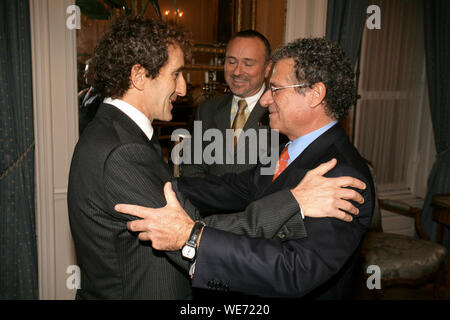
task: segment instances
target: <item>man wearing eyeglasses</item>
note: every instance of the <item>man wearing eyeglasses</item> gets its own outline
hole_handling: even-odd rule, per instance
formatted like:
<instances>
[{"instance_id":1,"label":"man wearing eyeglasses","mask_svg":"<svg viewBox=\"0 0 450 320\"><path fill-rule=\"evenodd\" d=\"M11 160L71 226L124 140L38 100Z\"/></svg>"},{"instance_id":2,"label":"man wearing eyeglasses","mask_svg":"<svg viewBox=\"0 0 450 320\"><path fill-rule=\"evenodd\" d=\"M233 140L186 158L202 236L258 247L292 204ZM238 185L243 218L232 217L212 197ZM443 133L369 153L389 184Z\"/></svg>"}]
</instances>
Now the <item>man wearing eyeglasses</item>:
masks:
<instances>
[{"instance_id":1,"label":"man wearing eyeglasses","mask_svg":"<svg viewBox=\"0 0 450 320\"><path fill-rule=\"evenodd\" d=\"M202 125L201 135L209 129L219 130L223 139L223 152L214 163L193 163L195 157L191 156L191 163L183 163L180 174L184 177L203 177L210 174L215 175L222 175L226 173L239 173L254 167L259 163L261 154L269 156L271 152L271 133L268 122L268 111L260 105L260 99L266 89L265 82L271 72L271 63L270 59L271 49L269 41L259 32L252 30L245 30L235 34L227 45L224 66L224 78L232 93L214 98L201 104L197 110L196 121ZM227 141L227 130L233 129L234 135L231 142ZM205 142L201 150L196 150L194 144L191 148L191 153L203 151L207 146ZM274 153L278 152L278 135L275 135ZM192 142L198 138L194 129ZM274 163L279 155L274 155Z\"/></svg>"},{"instance_id":2,"label":"man wearing eyeglasses","mask_svg":"<svg viewBox=\"0 0 450 320\"><path fill-rule=\"evenodd\" d=\"M324 39L312 39L298 39L276 50L272 56L274 67L270 82L270 88L261 99L261 104L267 107L270 113L270 127L286 135L290 141L283 148L273 176L261 175L258 167L240 174L230 174L219 177L195 178L179 181L179 188L187 195L194 205L202 210L217 211L232 207L241 208L255 200L284 188L290 188L305 176L306 171L333 158L337 159L337 166L326 175L332 177L351 176L364 182L368 188L360 192L365 202L356 205L360 213L349 223L333 218L316 219L307 217L303 220L307 235L303 239L284 241L286 235L281 231L277 239L251 238L217 230L189 219L178 204L168 184L165 188L168 205L160 210L124 205L117 206L115 210L145 218L128 224L129 230L140 231L139 239L152 241L152 247L161 250L186 248L191 240L189 232L179 231L181 226L199 227L201 231L195 239L196 254L193 258L193 287L242 292L254 295L272 297L306 297L320 299L350 298L354 268L360 243L370 224L375 202L373 181L364 160L351 143L337 120L344 116L357 99L354 75L350 63L339 46Z\"/></svg>"}]
</instances>

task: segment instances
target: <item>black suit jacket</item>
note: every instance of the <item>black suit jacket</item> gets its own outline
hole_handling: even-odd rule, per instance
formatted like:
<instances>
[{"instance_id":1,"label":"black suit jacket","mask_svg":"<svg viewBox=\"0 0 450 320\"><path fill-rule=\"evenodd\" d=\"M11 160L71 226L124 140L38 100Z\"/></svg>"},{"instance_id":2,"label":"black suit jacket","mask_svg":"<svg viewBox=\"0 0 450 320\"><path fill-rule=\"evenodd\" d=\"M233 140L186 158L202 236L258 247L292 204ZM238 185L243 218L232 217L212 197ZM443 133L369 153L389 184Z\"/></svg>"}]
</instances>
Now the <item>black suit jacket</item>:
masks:
<instances>
[{"instance_id":1,"label":"black suit jacket","mask_svg":"<svg viewBox=\"0 0 450 320\"><path fill-rule=\"evenodd\" d=\"M258 101L248 118L243 129L243 131L239 139L243 137L245 132L251 129L255 130L257 137L257 143L250 145L247 139L244 144L238 146L238 148L233 153L234 164L221 163L207 164L183 164L181 168L182 177L204 177L208 175L222 175L226 173L239 173L250 169L258 165L259 161L259 153L257 148L261 147L262 154L269 154L271 147L271 139L268 115L268 109L262 107ZM202 103L197 109L196 120L201 121L203 132L212 128L220 130L223 137L226 137L226 129L231 129L230 118L233 96L231 93ZM237 155L240 151L245 157L244 163L238 163ZM250 155L256 155L255 159L251 159ZM211 142L204 142L203 149L206 145ZM261 140L263 134L265 140ZM228 151L224 149L223 154ZM260 141L266 141L262 142L260 147ZM225 140L223 144L225 147Z\"/></svg>"},{"instance_id":2,"label":"black suit jacket","mask_svg":"<svg viewBox=\"0 0 450 320\"><path fill-rule=\"evenodd\" d=\"M320 136L272 183L272 175L261 175L259 167L238 175L229 174L222 177L209 177L202 181L198 179L183 179L179 184L180 189L203 211L212 211L229 210L234 206L238 208L245 207L246 203L287 187L292 188L296 186L308 170L333 158L337 159L337 166L326 175L332 177L348 175L364 181L368 187L362 194L366 203L357 206L360 212L350 224L334 218L313 219L308 217L304 219L307 233L307 237L298 240L284 241L277 239L251 239L244 236L234 235L210 228L205 228L201 240L193 283L194 287L236 291L254 295L284 297L301 297L309 294L309 298L345 298L349 291L352 271L359 245L370 224L375 200L373 182L368 168L363 159L348 139L342 128L338 123ZM215 190L206 196L198 197L203 189L211 189L212 184ZM275 210L272 214L277 215L279 211ZM279 238L286 239L282 234ZM233 193L227 192L234 189Z\"/></svg>"},{"instance_id":3,"label":"black suit jacket","mask_svg":"<svg viewBox=\"0 0 450 320\"><path fill-rule=\"evenodd\" d=\"M140 242L136 235L127 230L126 222L136 218L115 212L114 207L117 203L128 203L160 208L166 204L163 192L163 183L173 180L170 170L162 157L160 147L155 135L150 141L136 124L116 107L102 103L95 118L86 128L75 149L70 170L68 193L68 201L70 225L77 256L77 262L81 270L81 288L77 292L77 298L84 299L185 299L191 297L191 285L187 271L190 265L181 258L180 252L164 253L153 249L149 243ZM207 224L217 228L256 237L274 237L285 221L299 215L298 206L290 192L286 189L261 201L252 204L243 212L238 214L213 216L204 219ZM177 182L173 181L178 198L184 208L193 219L201 218L196 209L177 190ZM290 203L284 213L277 217L270 214L277 203Z\"/></svg>"}]
</instances>

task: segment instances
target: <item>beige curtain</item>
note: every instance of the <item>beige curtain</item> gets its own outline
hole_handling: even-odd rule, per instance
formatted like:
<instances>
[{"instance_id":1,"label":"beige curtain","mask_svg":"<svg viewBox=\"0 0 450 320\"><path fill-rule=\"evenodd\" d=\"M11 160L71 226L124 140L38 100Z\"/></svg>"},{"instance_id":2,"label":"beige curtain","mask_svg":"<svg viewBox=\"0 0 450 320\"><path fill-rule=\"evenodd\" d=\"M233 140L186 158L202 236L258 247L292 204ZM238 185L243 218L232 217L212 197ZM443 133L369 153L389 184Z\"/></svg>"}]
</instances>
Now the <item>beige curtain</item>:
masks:
<instances>
[{"instance_id":1,"label":"beige curtain","mask_svg":"<svg viewBox=\"0 0 450 320\"><path fill-rule=\"evenodd\" d=\"M363 156L374 164L378 184L380 192L405 192L410 191L414 182L413 174L418 168L419 164L417 160L418 145L421 141L421 135L419 131L423 129L423 117L427 115L423 109L427 107L424 97L427 93L424 72L424 59L423 28L421 12L421 1L417 0L404 1L400 0L378 1L370 2L379 6L381 11L381 29L364 29L361 57L361 75L359 85L359 91L362 97L358 104L356 116L355 143Z\"/></svg>"}]
</instances>

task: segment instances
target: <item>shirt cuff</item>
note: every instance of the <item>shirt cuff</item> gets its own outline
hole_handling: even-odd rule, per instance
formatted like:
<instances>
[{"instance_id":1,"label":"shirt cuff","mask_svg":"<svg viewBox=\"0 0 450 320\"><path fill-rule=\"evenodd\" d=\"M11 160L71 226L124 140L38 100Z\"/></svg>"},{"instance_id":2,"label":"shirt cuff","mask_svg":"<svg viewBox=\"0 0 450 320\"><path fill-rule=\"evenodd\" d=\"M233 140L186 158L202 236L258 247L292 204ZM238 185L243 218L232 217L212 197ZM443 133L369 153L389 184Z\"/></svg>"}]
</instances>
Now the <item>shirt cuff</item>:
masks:
<instances>
[{"instance_id":1,"label":"shirt cuff","mask_svg":"<svg viewBox=\"0 0 450 320\"><path fill-rule=\"evenodd\" d=\"M189 275L192 280L194 278L195 268L195 262L196 264L195 260L191 265L189 269Z\"/></svg>"}]
</instances>

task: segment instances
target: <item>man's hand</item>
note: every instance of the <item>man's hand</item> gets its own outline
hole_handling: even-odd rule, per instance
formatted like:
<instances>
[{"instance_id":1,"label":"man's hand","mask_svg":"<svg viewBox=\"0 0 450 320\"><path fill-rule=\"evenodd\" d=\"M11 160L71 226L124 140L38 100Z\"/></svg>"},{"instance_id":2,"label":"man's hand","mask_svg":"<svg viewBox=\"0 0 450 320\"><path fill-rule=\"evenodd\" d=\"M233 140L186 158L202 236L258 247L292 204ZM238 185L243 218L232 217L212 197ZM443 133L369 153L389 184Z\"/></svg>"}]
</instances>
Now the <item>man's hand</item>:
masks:
<instances>
[{"instance_id":1,"label":"man's hand","mask_svg":"<svg viewBox=\"0 0 450 320\"><path fill-rule=\"evenodd\" d=\"M127 223L127 228L132 231L139 232L139 239L145 241L151 241L153 249L171 251L179 250L185 243L188 239L194 223L181 206L173 190L170 181L164 185L164 193L167 203L165 207L156 209L133 205L123 204L119 204L114 207L116 211L142 218L142 220L136 220Z\"/></svg>"},{"instance_id":2,"label":"man's hand","mask_svg":"<svg viewBox=\"0 0 450 320\"><path fill-rule=\"evenodd\" d=\"M304 215L317 218L326 217L334 217L349 222L353 220L352 216L340 210L344 210L354 215L358 214L359 210L348 200L352 200L362 204L364 201L363 197L356 191L348 188L351 187L363 190L367 186L362 182L355 178L346 176L342 177L330 178L323 177L323 175L332 169L337 163L337 159L333 159L328 162L322 164L314 169L310 170L296 187L291 191L299 204Z\"/></svg>"}]
</instances>

